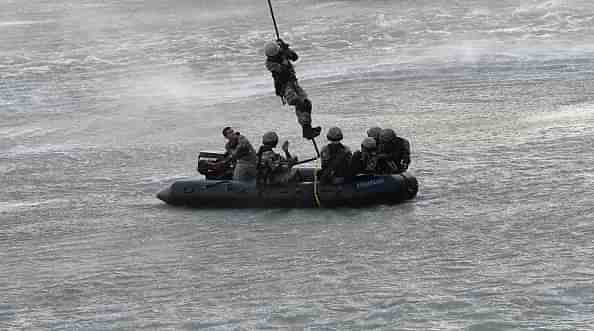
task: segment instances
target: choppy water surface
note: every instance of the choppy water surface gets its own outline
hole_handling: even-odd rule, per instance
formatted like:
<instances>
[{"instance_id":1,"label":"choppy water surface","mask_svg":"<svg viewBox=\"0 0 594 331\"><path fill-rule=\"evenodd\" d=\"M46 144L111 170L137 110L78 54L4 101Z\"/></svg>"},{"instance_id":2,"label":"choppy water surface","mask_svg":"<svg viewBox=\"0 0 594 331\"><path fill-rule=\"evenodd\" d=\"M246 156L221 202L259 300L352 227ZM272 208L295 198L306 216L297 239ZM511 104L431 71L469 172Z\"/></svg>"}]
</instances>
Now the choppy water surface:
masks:
<instances>
[{"instance_id":1,"label":"choppy water surface","mask_svg":"<svg viewBox=\"0 0 594 331\"><path fill-rule=\"evenodd\" d=\"M271 80L263 65L262 45L274 36L265 1L82 1L0 1L0 131L0 329L102 330L107 329L198 329L221 330L267 329L482 330L588 330L594 328L594 197L594 45L594 6L588 1L274 1L283 37L301 54L297 71L314 104L314 122L343 127L346 143L356 149L369 125L391 127L412 142L413 154L412 172L420 179L421 191L414 201L395 206L331 210L197 210L167 207L154 197L155 192L176 178L194 175L196 152L222 148L221 127L233 124L256 144L263 132L275 128L303 158L313 154L313 149L301 139L294 116L273 94Z\"/></svg>"}]
</instances>

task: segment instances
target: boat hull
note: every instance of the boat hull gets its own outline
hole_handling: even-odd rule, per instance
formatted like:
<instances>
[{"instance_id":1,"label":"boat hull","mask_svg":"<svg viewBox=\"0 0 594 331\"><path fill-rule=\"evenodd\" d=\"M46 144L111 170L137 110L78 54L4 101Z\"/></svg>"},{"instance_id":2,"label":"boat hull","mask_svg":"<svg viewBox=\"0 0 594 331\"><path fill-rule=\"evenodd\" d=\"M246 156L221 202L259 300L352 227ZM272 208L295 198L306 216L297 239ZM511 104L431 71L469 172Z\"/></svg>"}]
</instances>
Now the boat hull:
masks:
<instances>
[{"instance_id":1,"label":"boat hull","mask_svg":"<svg viewBox=\"0 0 594 331\"><path fill-rule=\"evenodd\" d=\"M414 198L418 191L418 181L414 176L407 174L395 175L360 175L348 182L328 184L322 184L314 182L303 182L284 185L258 185L254 182L244 182L228 180L209 180L201 178L191 178L178 180L157 194L158 198L171 205L183 205L197 207L241 208L273 208L277 207L292 208L310 208L315 207L362 206L377 204L393 204Z\"/></svg>"}]
</instances>

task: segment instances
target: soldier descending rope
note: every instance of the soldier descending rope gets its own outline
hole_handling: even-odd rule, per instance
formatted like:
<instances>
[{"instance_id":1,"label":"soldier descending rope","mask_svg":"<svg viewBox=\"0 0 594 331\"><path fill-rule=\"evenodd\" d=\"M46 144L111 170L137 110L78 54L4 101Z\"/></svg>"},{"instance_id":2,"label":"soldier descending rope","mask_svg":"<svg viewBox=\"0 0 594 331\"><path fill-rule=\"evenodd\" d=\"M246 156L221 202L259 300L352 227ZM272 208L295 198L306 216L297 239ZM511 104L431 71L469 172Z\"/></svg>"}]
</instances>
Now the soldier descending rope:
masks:
<instances>
[{"instance_id":1,"label":"soldier descending rope","mask_svg":"<svg viewBox=\"0 0 594 331\"><path fill-rule=\"evenodd\" d=\"M312 128L311 121L311 116L312 104L304 90L299 86L295 71L291 62L298 61L298 54L292 50L287 43L280 39L272 7L269 0L268 2L275 29L277 40L266 43L265 47L266 63L266 67L272 74L274 80L275 92L281 99L284 104L288 104L294 106L298 121L303 129L303 137L307 139L313 139L319 135L321 131L320 126Z\"/></svg>"}]
</instances>

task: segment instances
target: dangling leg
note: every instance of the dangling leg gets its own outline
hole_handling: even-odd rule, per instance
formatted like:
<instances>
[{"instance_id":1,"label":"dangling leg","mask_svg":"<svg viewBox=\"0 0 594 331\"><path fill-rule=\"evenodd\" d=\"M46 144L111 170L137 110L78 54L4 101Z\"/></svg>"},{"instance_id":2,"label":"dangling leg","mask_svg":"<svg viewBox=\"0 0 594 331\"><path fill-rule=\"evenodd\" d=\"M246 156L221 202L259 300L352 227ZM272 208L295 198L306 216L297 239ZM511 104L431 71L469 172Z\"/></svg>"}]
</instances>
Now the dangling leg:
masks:
<instances>
[{"instance_id":1,"label":"dangling leg","mask_svg":"<svg viewBox=\"0 0 594 331\"><path fill-rule=\"evenodd\" d=\"M305 92L298 84L296 80L289 83L285 89L285 97L289 105L295 106L295 110L298 122L303 127L303 137L307 139L312 139L320 135L321 129L320 127L316 127L312 128L311 123L311 115L312 105Z\"/></svg>"},{"instance_id":2,"label":"dangling leg","mask_svg":"<svg viewBox=\"0 0 594 331\"><path fill-rule=\"evenodd\" d=\"M299 124L303 127L303 137L307 139L312 139L320 135L321 130L320 126L312 128L311 123L311 111L312 105L309 99L299 99L299 102L295 106L295 110Z\"/></svg>"}]
</instances>

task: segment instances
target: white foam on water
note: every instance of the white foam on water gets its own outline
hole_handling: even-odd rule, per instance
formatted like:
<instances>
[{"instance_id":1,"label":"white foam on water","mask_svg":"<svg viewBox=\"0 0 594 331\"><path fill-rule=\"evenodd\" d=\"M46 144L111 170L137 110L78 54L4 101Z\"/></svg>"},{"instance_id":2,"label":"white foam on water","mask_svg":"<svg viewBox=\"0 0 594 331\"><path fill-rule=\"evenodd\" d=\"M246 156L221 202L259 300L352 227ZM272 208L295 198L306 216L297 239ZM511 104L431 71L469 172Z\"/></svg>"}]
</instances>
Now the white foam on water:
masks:
<instances>
[{"instance_id":1,"label":"white foam on water","mask_svg":"<svg viewBox=\"0 0 594 331\"><path fill-rule=\"evenodd\" d=\"M588 44L594 44L589 37L560 35L568 9L538 1L522 0L520 4L545 8L511 17L513 7L487 0L393 2L355 1L279 1L276 8L282 33L302 58L295 68L305 90L314 96L314 121L325 127L336 124L345 130L345 144L357 147L369 124L392 127L412 142L414 158L411 171L418 174L422 189L417 199L401 205L335 210L195 210L167 207L154 197L162 183L195 173L195 153L202 148L222 148L219 124L231 121L257 145L262 132L273 128L291 140L291 151L300 156L313 155L313 147L302 139L290 107L280 108L260 49L264 39L273 36L265 1L243 0L236 12L210 11L209 0L179 0L174 4L148 0L144 1L102 1L108 11L60 9L57 15L74 14L48 34L41 29L4 29L17 44L22 42L21 30L32 30L39 43L27 43L26 63L9 54L6 70L48 65L51 71L28 72L2 97L18 104L14 108L26 111L31 93L43 96L35 109L67 109L67 113L25 113L26 121L7 112L0 128L3 149L0 171L11 176L0 199L0 219L7 214L17 221L1 223L3 241L0 290L16 308L11 327L30 329L74 328L103 329L257 328L414 329L514 328L504 321L510 316L533 321L532 328L570 327L590 311L592 284L587 274L580 285L574 277L590 262L592 187L587 155L594 110L593 103L570 104L572 100L589 100L590 79L582 86L542 60L578 57L575 67L589 79ZM569 299L545 301L539 288L570 288L543 294ZM572 28L587 29L592 20L582 16ZM526 67L538 67L538 73L527 78ZM552 35L551 40L539 40L538 30ZM469 77L475 69L494 72ZM246 103L224 104L246 96ZM186 13L186 4L203 14ZM71 7L80 8L80 2L64 0ZM333 82L354 82L347 89ZM270 99L250 98L262 92ZM223 103L216 107L200 107L207 103ZM504 59L514 65L498 66Z\"/></svg>"},{"instance_id":2,"label":"white foam on water","mask_svg":"<svg viewBox=\"0 0 594 331\"><path fill-rule=\"evenodd\" d=\"M68 204L69 200L65 199L48 199L50 200L34 201L29 201L7 202L0 202L0 212L8 212L20 210L25 210L37 207L51 205L56 206Z\"/></svg>"},{"instance_id":3,"label":"white foam on water","mask_svg":"<svg viewBox=\"0 0 594 331\"><path fill-rule=\"evenodd\" d=\"M0 155L10 157L28 155L58 154L72 155L74 154L73 150L80 148L80 146L70 145L48 144L43 145L27 146L16 146L9 149L5 151L0 151Z\"/></svg>"},{"instance_id":4,"label":"white foam on water","mask_svg":"<svg viewBox=\"0 0 594 331\"><path fill-rule=\"evenodd\" d=\"M3 138L16 139L14 138L25 137L30 138L43 136L50 133L57 131L56 129L46 129L31 127L8 127L4 128L0 128L0 134Z\"/></svg>"},{"instance_id":5,"label":"white foam on water","mask_svg":"<svg viewBox=\"0 0 594 331\"><path fill-rule=\"evenodd\" d=\"M173 175L161 177L162 176L153 176L142 178L139 180L144 184L161 184L166 182L170 182L181 179L186 178L188 178L188 174L184 175L180 174L181 175ZM195 176L198 176L197 172Z\"/></svg>"},{"instance_id":6,"label":"white foam on water","mask_svg":"<svg viewBox=\"0 0 594 331\"><path fill-rule=\"evenodd\" d=\"M536 114L523 119L523 121L531 123L547 122L554 123L558 125L569 122L575 124L575 122L579 122L585 125L589 122L594 122L594 103L578 103L580 104L564 105L559 107L556 111Z\"/></svg>"},{"instance_id":7,"label":"white foam on water","mask_svg":"<svg viewBox=\"0 0 594 331\"><path fill-rule=\"evenodd\" d=\"M45 24L55 22L51 20L41 20L37 21L33 20L24 20L22 21L8 21L0 22L0 28L4 27L21 26L26 26L40 24Z\"/></svg>"}]
</instances>

